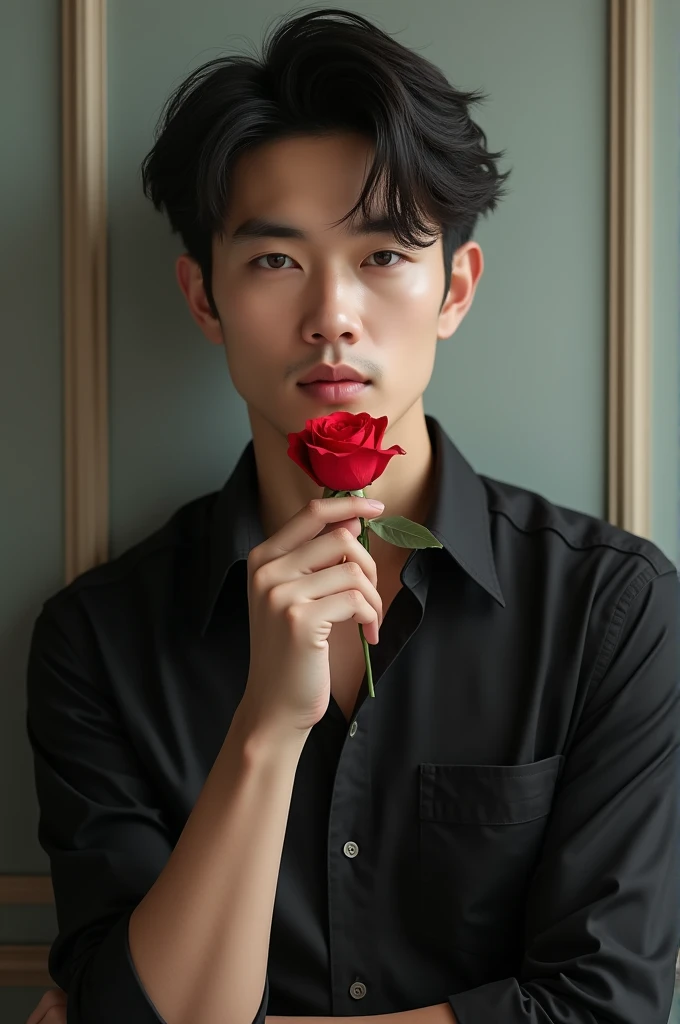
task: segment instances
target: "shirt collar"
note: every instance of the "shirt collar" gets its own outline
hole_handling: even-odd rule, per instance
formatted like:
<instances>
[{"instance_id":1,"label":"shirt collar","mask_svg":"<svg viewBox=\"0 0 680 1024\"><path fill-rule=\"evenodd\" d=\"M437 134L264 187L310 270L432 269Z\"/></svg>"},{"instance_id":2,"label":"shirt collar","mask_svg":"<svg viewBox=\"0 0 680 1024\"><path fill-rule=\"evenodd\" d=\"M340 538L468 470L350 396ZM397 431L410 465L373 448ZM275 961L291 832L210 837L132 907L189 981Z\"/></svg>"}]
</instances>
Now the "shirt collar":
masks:
<instances>
[{"instance_id":1,"label":"shirt collar","mask_svg":"<svg viewBox=\"0 0 680 1024\"><path fill-rule=\"evenodd\" d=\"M442 544L444 549L468 575L487 591L504 608L505 602L497 576L492 549L487 494L482 480L456 447L435 417L426 414L425 418L435 458L435 490L433 503L426 525ZM201 635L207 630L216 603L231 568L236 562L247 559L250 549L265 540L258 505L258 483L252 438L245 447L232 473L217 496L210 518L205 600L201 615Z\"/></svg>"}]
</instances>

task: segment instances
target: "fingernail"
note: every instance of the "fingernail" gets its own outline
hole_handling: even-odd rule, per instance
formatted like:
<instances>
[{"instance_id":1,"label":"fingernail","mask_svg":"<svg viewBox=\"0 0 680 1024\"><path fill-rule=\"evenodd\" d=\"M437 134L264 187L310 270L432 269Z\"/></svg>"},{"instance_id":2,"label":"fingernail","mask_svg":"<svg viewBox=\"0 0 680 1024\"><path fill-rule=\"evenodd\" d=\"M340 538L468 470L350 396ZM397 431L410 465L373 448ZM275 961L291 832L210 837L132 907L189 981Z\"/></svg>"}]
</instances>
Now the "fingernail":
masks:
<instances>
[{"instance_id":1,"label":"fingernail","mask_svg":"<svg viewBox=\"0 0 680 1024\"><path fill-rule=\"evenodd\" d=\"M376 500L371 499L367 499L369 505L376 508L380 509L384 509L385 505L381 502Z\"/></svg>"}]
</instances>

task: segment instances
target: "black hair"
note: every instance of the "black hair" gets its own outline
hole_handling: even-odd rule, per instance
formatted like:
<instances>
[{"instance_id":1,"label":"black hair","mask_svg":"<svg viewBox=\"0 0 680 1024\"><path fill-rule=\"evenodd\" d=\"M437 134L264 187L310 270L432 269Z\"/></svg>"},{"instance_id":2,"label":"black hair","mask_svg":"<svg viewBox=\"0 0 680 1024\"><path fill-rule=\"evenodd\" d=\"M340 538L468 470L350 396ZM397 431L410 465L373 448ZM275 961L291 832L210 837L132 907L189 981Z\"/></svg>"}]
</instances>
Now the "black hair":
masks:
<instances>
[{"instance_id":1,"label":"black hair","mask_svg":"<svg viewBox=\"0 0 680 1024\"><path fill-rule=\"evenodd\" d=\"M359 14L333 7L286 15L270 37L266 31L261 55L227 55L207 62L191 72L167 100L156 128L154 145L141 164L144 192L158 210L165 208L173 231L180 234L187 252L200 265L206 294L213 314L218 317L212 290L212 237L223 233L228 204L230 175L235 161L245 150L262 143L293 136L326 135L346 131L366 135L376 146L373 163L357 203L337 224L367 211L376 189L384 185L384 209L397 226L395 236L401 245L421 247L432 244L442 233L445 273L444 301L448 293L454 251L470 239L479 216L490 211L507 191L501 187L511 171L501 174L495 163L506 151L487 152L485 132L469 117L468 105L488 99L483 91L457 91L434 64L400 43ZM440 229L434 234L421 218L422 212Z\"/></svg>"}]
</instances>

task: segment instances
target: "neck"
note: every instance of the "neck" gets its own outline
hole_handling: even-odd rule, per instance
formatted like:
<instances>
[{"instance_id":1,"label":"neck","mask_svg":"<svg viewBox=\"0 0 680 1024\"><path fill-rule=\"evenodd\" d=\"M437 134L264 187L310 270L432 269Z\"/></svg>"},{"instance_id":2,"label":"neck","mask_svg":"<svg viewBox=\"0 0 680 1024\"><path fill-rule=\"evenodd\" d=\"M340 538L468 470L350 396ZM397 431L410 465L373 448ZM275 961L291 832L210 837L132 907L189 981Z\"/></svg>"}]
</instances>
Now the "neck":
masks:
<instances>
[{"instance_id":1,"label":"neck","mask_svg":"<svg viewBox=\"0 0 680 1024\"><path fill-rule=\"evenodd\" d=\"M424 523L430 511L434 484L434 459L421 399L399 419L389 425L381 444L383 450L397 443L406 451L406 455L394 455L382 475L372 484L364 489L366 496L382 501L385 505L384 516L402 516L415 522ZM323 490L287 456L288 443L286 434L281 432L249 405L248 410L252 433L257 470L261 520L266 538L276 532L312 498L322 497ZM382 541L375 533L370 534L370 551L378 566L402 565L409 553L409 549L400 548Z\"/></svg>"}]
</instances>

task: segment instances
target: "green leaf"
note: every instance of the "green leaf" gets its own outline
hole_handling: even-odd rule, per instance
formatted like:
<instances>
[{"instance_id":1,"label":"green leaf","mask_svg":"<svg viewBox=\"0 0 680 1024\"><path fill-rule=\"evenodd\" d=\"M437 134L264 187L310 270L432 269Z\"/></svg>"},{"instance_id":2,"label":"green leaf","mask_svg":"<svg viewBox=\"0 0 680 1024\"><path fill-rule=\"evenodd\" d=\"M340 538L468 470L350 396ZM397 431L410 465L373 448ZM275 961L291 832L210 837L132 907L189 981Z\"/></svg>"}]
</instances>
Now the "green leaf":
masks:
<instances>
[{"instance_id":1,"label":"green leaf","mask_svg":"<svg viewBox=\"0 0 680 1024\"><path fill-rule=\"evenodd\" d=\"M415 549L433 547L442 548L443 546L426 527L400 516L393 516L367 520L368 527L384 540L396 546Z\"/></svg>"}]
</instances>

